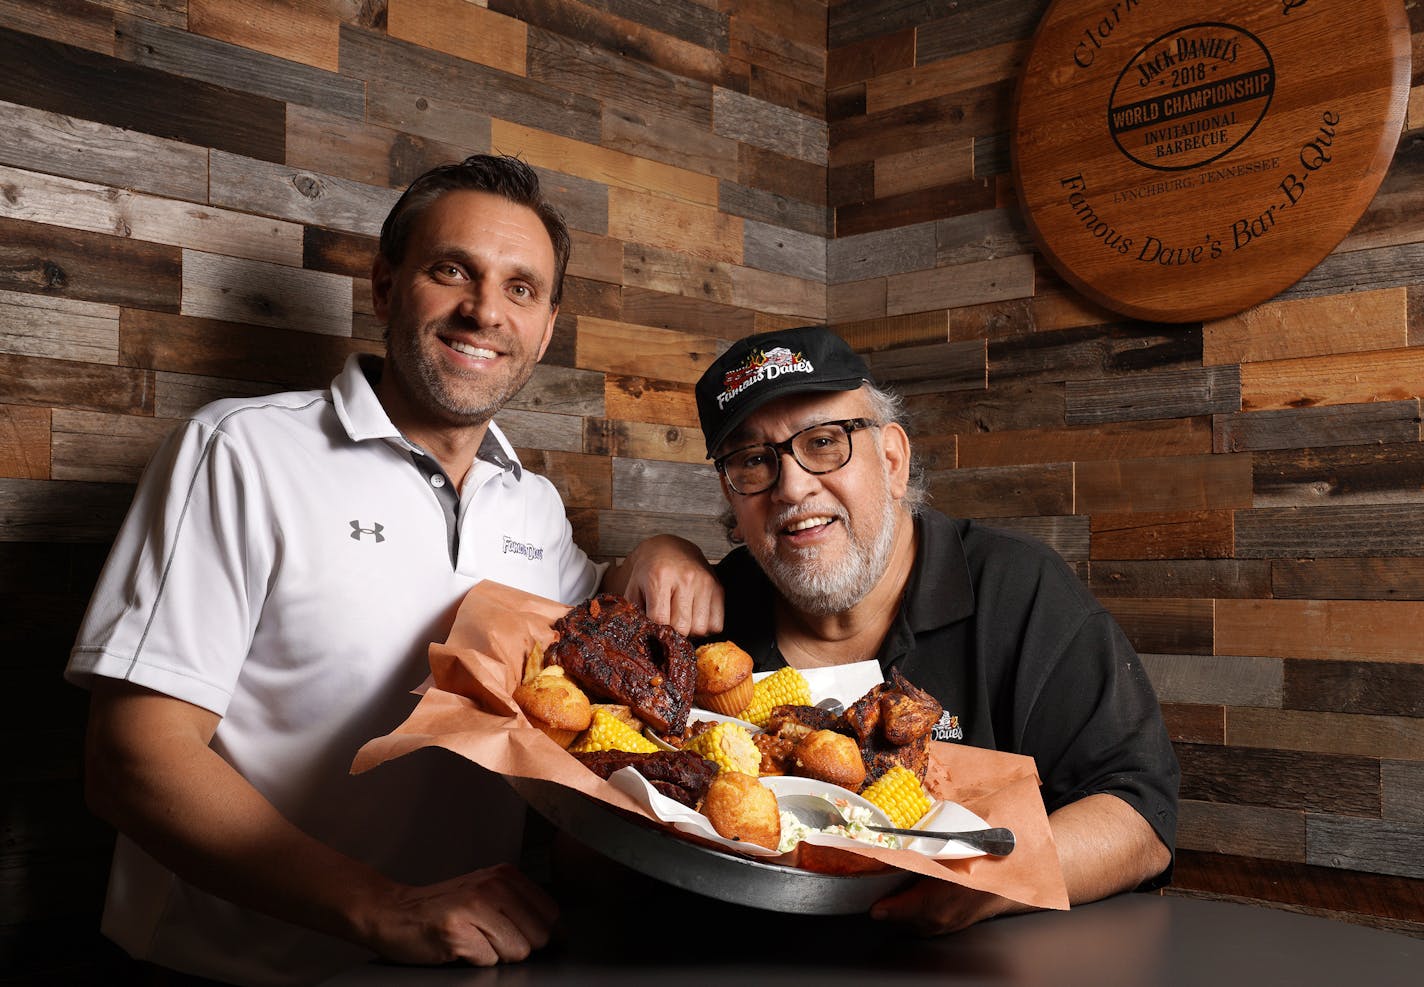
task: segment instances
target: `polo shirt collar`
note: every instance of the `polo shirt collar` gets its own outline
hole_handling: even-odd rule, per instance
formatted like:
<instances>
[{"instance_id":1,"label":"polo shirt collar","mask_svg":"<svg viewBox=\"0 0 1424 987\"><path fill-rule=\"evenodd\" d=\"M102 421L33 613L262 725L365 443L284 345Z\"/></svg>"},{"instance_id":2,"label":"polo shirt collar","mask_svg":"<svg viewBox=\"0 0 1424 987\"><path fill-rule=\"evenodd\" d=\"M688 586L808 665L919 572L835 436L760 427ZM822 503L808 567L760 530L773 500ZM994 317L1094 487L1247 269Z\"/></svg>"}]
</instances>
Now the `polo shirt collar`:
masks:
<instances>
[{"instance_id":1,"label":"polo shirt collar","mask_svg":"<svg viewBox=\"0 0 1424 987\"><path fill-rule=\"evenodd\" d=\"M425 455L425 451L404 437L390 420L376 393L371 381L379 376L384 360L372 354L357 353L349 356L340 374L334 379L331 389L334 408L340 422L353 442L376 439L390 441L407 450ZM522 465L501 430L491 420L477 454L477 458L514 473L516 480L522 478Z\"/></svg>"}]
</instances>

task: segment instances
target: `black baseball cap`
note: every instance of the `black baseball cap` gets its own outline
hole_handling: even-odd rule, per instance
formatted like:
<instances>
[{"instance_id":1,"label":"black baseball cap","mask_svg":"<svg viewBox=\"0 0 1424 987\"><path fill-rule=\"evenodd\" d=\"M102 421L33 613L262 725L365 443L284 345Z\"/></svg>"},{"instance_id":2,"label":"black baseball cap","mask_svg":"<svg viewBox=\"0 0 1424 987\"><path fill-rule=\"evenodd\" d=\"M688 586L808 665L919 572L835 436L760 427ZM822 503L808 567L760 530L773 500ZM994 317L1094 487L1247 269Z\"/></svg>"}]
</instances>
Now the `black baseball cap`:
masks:
<instances>
[{"instance_id":1,"label":"black baseball cap","mask_svg":"<svg viewBox=\"0 0 1424 987\"><path fill-rule=\"evenodd\" d=\"M724 439L756 409L775 398L802 392L853 390L873 380L866 362L838 335L824 326L807 326L755 334L736 341L707 368L696 385L696 401L709 459Z\"/></svg>"}]
</instances>

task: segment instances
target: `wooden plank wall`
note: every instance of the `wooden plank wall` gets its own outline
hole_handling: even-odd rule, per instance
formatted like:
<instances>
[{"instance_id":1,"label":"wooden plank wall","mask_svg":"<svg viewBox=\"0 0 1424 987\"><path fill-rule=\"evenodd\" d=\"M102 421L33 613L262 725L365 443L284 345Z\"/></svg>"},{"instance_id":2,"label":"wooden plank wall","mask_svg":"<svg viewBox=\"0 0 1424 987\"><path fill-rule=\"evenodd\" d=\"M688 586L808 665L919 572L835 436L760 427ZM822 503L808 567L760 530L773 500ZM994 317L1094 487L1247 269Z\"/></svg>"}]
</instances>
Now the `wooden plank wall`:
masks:
<instances>
[{"instance_id":1,"label":"wooden plank wall","mask_svg":"<svg viewBox=\"0 0 1424 987\"><path fill-rule=\"evenodd\" d=\"M365 282L379 222L401 187L429 165L486 149L519 153L540 170L569 216L576 244L558 333L543 366L503 419L526 461L558 482L583 546L614 557L652 531L679 530L721 555L717 496L701 454L691 390L698 369L731 340L768 327L831 320L910 395L919 447L940 505L1040 535L1079 567L1147 654L1188 769L1180 891L1250 897L1418 929L1424 809L1419 627L1424 623L1423 464L1418 435L1424 303L1420 200L1424 90L1415 83L1408 134L1382 193L1349 242L1284 298L1236 320L1184 329L1122 322L1081 302L1037 262L1012 205L1005 138L1012 77L1043 0L854 0L437 0L0 0L0 516L1 696L7 801L0 838L0 966L86 983L112 958L95 930L112 835L85 813L78 783L85 696L59 679L79 618L144 460L173 421L215 397L325 384L350 352L381 349ZM1424 15L1412 7L1416 65L1424 64Z\"/></svg>"},{"instance_id":2,"label":"wooden plank wall","mask_svg":"<svg viewBox=\"0 0 1424 987\"><path fill-rule=\"evenodd\" d=\"M574 251L555 344L502 421L527 463L555 478L588 551L617 557L647 534L676 529L723 555L716 486L703 458L691 387L701 368L734 338L775 326L826 320L826 239L825 0L709 0L662 4L633 0L0 0L0 403L0 663L3 742L5 800L0 847L0 970L71 963L52 983L107 982L90 968L109 958L96 933L112 835L85 813L78 781L86 698L59 677L84 606L144 462L174 421L215 397L326 385L350 352L382 350L366 283L380 222L401 188L428 166L486 150L519 154L538 169L573 226Z\"/></svg>"},{"instance_id":3,"label":"wooden plank wall","mask_svg":"<svg viewBox=\"0 0 1424 987\"><path fill-rule=\"evenodd\" d=\"M1124 320L1077 297L1034 252L1016 207L1006 143L1014 79L1047 0L979 0L957 3L845 0L830 6L828 29L829 196L836 223L827 258L831 321L906 392L937 505L950 513L983 518L1045 537L1074 565L1134 639L1158 690L1184 769L1180 856L1172 893L1244 899L1424 935L1424 459L1420 409L1424 379L1424 7L1409 4L1415 64L1408 123L1382 189L1351 235L1323 263L1278 299L1219 322L1172 327Z\"/></svg>"}]
</instances>

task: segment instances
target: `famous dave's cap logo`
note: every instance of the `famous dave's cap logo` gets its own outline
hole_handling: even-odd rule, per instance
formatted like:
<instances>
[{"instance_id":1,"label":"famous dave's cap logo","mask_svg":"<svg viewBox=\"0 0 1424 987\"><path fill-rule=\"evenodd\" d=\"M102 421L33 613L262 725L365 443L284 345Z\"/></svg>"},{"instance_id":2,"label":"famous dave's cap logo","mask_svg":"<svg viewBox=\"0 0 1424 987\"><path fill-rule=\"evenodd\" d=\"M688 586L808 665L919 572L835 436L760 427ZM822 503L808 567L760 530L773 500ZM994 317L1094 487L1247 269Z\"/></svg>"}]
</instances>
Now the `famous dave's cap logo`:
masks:
<instances>
[{"instance_id":1,"label":"famous dave's cap logo","mask_svg":"<svg viewBox=\"0 0 1424 987\"><path fill-rule=\"evenodd\" d=\"M872 379L867 363L840 336L823 326L808 326L761 333L738 340L712 362L695 386L696 403L709 458L727 437L760 406L774 399L799 392L854 390Z\"/></svg>"},{"instance_id":2,"label":"famous dave's cap logo","mask_svg":"<svg viewBox=\"0 0 1424 987\"><path fill-rule=\"evenodd\" d=\"M812 374L816 369L801 353L794 353L786 347L774 347L767 350L755 350L749 353L744 363L727 372L723 378L723 391L716 396L719 409L724 409L728 402L759 382L773 380L784 374L797 373Z\"/></svg>"}]
</instances>

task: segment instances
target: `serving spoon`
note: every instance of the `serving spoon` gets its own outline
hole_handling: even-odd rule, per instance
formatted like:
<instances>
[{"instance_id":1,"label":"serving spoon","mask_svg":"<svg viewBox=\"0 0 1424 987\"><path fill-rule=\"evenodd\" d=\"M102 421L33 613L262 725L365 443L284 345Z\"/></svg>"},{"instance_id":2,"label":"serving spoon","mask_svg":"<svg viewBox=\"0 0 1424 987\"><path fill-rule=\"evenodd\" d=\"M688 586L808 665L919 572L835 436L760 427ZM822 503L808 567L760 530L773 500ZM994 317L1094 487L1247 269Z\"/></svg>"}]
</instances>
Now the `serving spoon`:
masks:
<instances>
[{"instance_id":1,"label":"serving spoon","mask_svg":"<svg viewBox=\"0 0 1424 987\"><path fill-rule=\"evenodd\" d=\"M944 832L880 826L867 824L866 828L878 832L914 837L952 840L995 856L1006 856L1015 848L1016 840L1012 831L1005 828L992 828L959 832ZM780 807L789 812L805 825L816 830L822 830L830 826L847 825L848 821L837 806L826 798L809 794L788 794L777 797Z\"/></svg>"}]
</instances>

